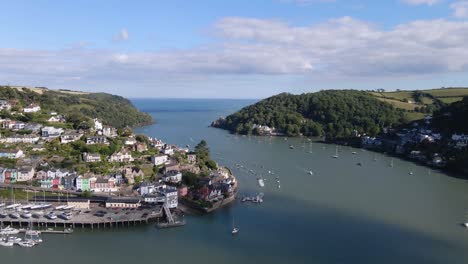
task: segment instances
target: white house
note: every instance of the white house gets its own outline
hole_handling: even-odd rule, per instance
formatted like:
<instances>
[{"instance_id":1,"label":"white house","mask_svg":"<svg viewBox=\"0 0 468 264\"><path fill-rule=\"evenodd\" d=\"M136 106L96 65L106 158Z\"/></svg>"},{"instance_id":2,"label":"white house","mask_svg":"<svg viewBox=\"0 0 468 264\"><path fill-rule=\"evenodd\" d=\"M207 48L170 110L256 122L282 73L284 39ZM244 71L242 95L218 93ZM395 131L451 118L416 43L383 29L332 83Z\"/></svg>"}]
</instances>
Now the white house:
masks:
<instances>
[{"instance_id":1,"label":"white house","mask_svg":"<svg viewBox=\"0 0 468 264\"><path fill-rule=\"evenodd\" d=\"M66 121L64 117L60 115L56 115L52 116L46 121L54 123L60 122L64 122Z\"/></svg>"},{"instance_id":2,"label":"white house","mask_svg":"<svg viewBox=\"0 0 468 264\"><path fill-rule=\"evenodd\" d=\"M25 113L35 113L40 111L41 109L39 105L35 104L30 104L30 105L24 108L23 111Z\"/></svg>"},{"instance_id":3,"label":"white house","mask_svg":"<svg viewBox=\"0 0 468 264\"><path fill-rule=\"evenodd\" d=\"M83 135L84 134L73 131L65 131L60 137L61 143L64 144L76 141L80 139Z\"/></svg>"},{"instance_id":4,"label":"white house","mask_svg":"<svg viewBox=\"0 0 468 264\"><path fill-rule=\"evenodd\" d=\"M19 182L23 182L32 180L34 176L35 172L34 168L31 166L25 166L20 168L19 167L17 174L17 181Z\"/></svg>"},{"instance_id":5,"label":"white house","mask_svg":"<svg viewBox=\"0 0 468 264\"><path fill-rule=\"evenodd\" d=\"M51 138L55 138L60 136L64 131L62 128L58 128L47 126L49 127L44 127L41 129L41 133L42 137Z\"/></svg>"},{"instance_id":6,"label":"white house","mask_svg":"<svg viewBox=\"0 0 468 264\"><path fill-rule=\"evenodd\" d=\"M174 170L170 170L172 171L168 171L162 178L162 179L164 182L173 183L180 183L182 180L182 174L180 171Z\"/></svg>"},{"instance_id":7,"label":"white house","mask_svg":"<svg viewBox=\"0 0 468 264\"><path fill-rule=\"evenodd\" d=\"M92 137L87 137L86 139L86 143L87 145L98 144L104 144L108 145L109 143L107 137L103 136L94 136Z\"/></svg>"},{"instance_id":8,"label":"white house","mask_svg":"<svg viewBox=\"0 0 468 264\"><path fill-rule=\"evenodd\" d=\"M83 161L86 162L92 163L93 162L99 162L101 161L101 157L100 154L94 153L85 153L87 152L83 153Z\"/></svg>"},{"instance_id":9,"label":"white house","mask_svg":"<svg viewBox=\"0 0 468 264\"><path fill-rule=\"evenodd\" d=\"M20 158L24 156L24 154L22 150L0 150L0 158L6 158L15 159Z\"/></svg>"},{"instance_id":10,"label":"white house","mask_svg":"<svg viewBox=\"0 0 468 264\"><path fill-rule=\"evenodd\" d=\"M134 160L130 152L124 150L119 152L118 152L111 155L108 159L109 162L130 162L134 161Z\"/></svg>"},{"instance_id":11,"label":"white house","mask_svg":"<svg viewBox=\"0 0 468 264\"><path fill-rule=\"evenodd\" d=\"M118 136L117 131L118 130L112 127L104 127L102 130L102 134L107 137L113 138Z\"/></svg>"},{"instance_id":12,"label":"white house","mask_svg":"<svg viewBox=\"0 0 468 264\"><path fill-rule=\"evenodd\" d=\"M94 121L94 129L97 130L101 130L103 129L103 125L102 123L99 119L95 118Z\"/></svg>"},{"instance_id":13,"label":"white house","mask_svg":"<svg viewBox=\"0 0 468 264\"><path fill-rule=\"evenodd\" d=\"M2 138L0 138L0 142L5 143L16 143L33 144L39 141L39 139L40 139L38 135L34 135L30 134L32 135L13 135L8 137Z\"/></svg>"},{"instance_id":14,"label":"white house","mask_svg":"<svg viewBox=\"0 0 468 264\"><path fill-rule=\"evenodd\" d=\"M11 104L7 101L9 100L1 99L0 100L0 110L10 110L11 108Z\"/></svg>"},{"instance_id":15,"label":"white house","mask_svg":"<svg viewBox=\"0 0 468 264\"><path fill-rule=\"evenodd\" d=\"M166 145L162 151L163 154L168 155L172 155L174 154L174 150L171 146L167 145Z\"/></svg>"},{"instance_id":16,"label":"white house","mask_svg":"<svg viewBox=\"0 0 468 264\"><path fill-rule=\"evenodd\" d=\"M126 145L135 145L137 142L135 138L131 137L130 137L126 139L124 143Z\"/></svg>"},{"instance_id":17,"label":"white house","mask_svg":"<svg viewBox=\"0 0 468 264\"><path fill-rule=\"evenodd\" d=\"M157 166L165 164L168 162L168 156L163 154L159 154L157 155L152 157L151 160L153 165Z\"/></svg>"}]
</instances>

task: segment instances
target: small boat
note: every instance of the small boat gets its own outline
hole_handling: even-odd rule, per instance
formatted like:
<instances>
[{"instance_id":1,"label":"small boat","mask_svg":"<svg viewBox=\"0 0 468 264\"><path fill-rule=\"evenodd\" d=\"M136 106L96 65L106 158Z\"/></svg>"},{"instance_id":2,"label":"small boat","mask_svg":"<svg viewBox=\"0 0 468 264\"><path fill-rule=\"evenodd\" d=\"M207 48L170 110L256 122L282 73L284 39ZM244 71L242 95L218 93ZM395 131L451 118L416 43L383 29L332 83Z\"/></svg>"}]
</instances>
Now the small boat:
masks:
<instances>
[{"instance_id":1,"label":"small boat","mask_svg":"<svg viewBox=\"0 0 468 264\"><path fill-rule=\"evenodd\" d=\"M65 205L61 205L56 207L55 206L55 210L65 210L63 209L67 206Z\"/></svg>"},{"instance_id":2,"label":"small boat","mask_svg":"<svg viewBox=\"0 0 468 264\"><path fill-rule=\"evenodd\" d=\"M3 212L0 212L0 218L4 218L8 216L9 215Z\"/></svg>"},{"instance_id":3,"label":"small boat","mask_svg":"<svg viewBox=\"0 0 468 264\"><path fill-rule=\"evenodd\" d=\"M357 155L357 152L353 151L352 153L353 155Z\"/></svg>"},{"instance_id":4,"label":"small boat","mask_svg":"<svg viewBox=\"0 0 468 264\"><path fill-rule=\"evenodd\" d=\"M413 171L411 171L407 174L412 175L414 174Z\"/></svg>"},{"instance_id":5,"label":"small boat","mask_svg":"<svg viewBox=\"0 0 468 264\"><path fill-rule=\"evenodd\" d=\"M25 210L29 209L34 205L32 204L28 204L20 207L21 210Z\"/></svg>"},{"instance_id":6,"label":"small boat","mask_svg":"<svg viewBox=\"0 0 468 264\"><path fill-rule=\"evenodd\" d=\"M13 209L21 206L21 204L17 203L16 204L12 204L6 207L6 209Z\"/></svg>"},{"instance_id":7,"label":"small boat","mask_svg":"<svg viewBox=\"0 0 468 264\"><path fill-rule=\"evenodd\" d=\"M24 247L32 247L36 245L36 243L34 241L30 240L24 240L26 241L22 241L18 243L19 246Z\"/></svg>"},{"instance_id":8,"label":"small boat","mask_svg":"<svg viewBox=\"0 0 468 264\"><path fill-rule=\"evenodd\" d=\"M8 241L0 240L0 246L9 247L13 247L14 245L14 243L10 241Z\"/></svg>"},{"instance_id":9,"label":"small boat","mask_svg":"<svg viewBox=\"0 0 468 264\"><path fill-rule=\"evenodd\" d=\"M264 179L262 178L257 178L258 184L260 187L264 187L266 185L264 183Z\"/></svg>"},{"instance_id":10,"label":"small boat","mask_svg":"<svg viewBox=\"0 0 468 264\"><path fill-rule=\"evenodd\" d=\"M290 149L294 149L294 146L292 145L289 146Z\"/></svg>"},{"instance_id":11,"label":"small boat","mask_svg":"<svg viewBox=\"0 0 468 264\"><path fill-rule=\"evenodd\" d=\"M0 230L0 235L15 235L19 233L19 230L11 227L10 226L6 226L8 227L2 228Z\"/></svg>"},{"instance_id":12,"label":"small boat","mask_svg":"<svg viewBox=\"0 0 468 264\"><path fill-rule=\"evenodd\" d=\"M463 224L467 229L468 227L468 222L466 222Z\"/></svg>"},{"instance_id":13,"label":"small boat","mask_svg":"<svg viewBox=\"0 0 468 264\"><path fill-rule=\"evenodd\" d=\"M309 171L308 174L310 175L314 175L313 171Z\"/></svg>"},{"instance_id":14,"label":"small boat","mask_svg":"<svg viewBox=\"0 0 468 264\"><path fill-rule=\"evenodd\" d=\"M233 217L233 222L232 227L233 225L232 229L231 234L234 235L238 233L239 231L240 230L236 227L235 227L234 223L234 219Z\"/></svg>"},{"instance_id":15,"label":"small boat","mask_svg":"<svg viewBox=\"0 0 468 264\"><path fill-rule=\"evenodd\" d=\"M7 238L7 241L15 243L18 243L22 241L22 239L18 237L14 236L11 236Z\"/></svg>"},{"instance_id":16,"label":"small boat","mask_svg":"<svg viewBox=\"0 0 468 264\"><path fill-rule=\"evenodd\" d=\"M0 203L0 208L5 206L7 204L3 203Z\"/></svg>"},{"instance_id":17,"label":"small boat","mask_svg":"<svg viewBox=\"0 0 468 264\"><path fill-rule=\"evenodd\" d=\"M359 162L355 165L360 166L362 166L362 164L363 163Z\"/></svg>"},{"instance_id":18,"label":"small boat","mask_svg":"<svg viewBox=\"0 0 468 264\"><path fill-rule=\"evenodd\" d=\"M338 151L338 146L336 146L336 151L334 156L332 156L333 158L338 159L339 158Z\"/></svg>"}]
</instances>

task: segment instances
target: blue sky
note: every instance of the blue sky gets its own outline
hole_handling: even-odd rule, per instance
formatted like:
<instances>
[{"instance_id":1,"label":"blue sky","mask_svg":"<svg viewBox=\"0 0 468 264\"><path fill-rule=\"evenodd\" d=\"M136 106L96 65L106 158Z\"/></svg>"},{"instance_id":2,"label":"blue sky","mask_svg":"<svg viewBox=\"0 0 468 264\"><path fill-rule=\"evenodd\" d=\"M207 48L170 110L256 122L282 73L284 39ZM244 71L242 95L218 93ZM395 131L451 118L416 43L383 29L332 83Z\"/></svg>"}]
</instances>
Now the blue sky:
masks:
<instances>
[{"instance_id":1,"label":"blue sky","mask_svg":"<svg viewBox=\"0 0 468 264\"><path fill-rule=\"evenodd\" d=\"M19 1L0 1L1 14L0 19L0 84L41 86L89 91L104 91L132 97L237 98L262 98L281 92L301 93L327 89L415 89L448 86L467 86L468 54L468 0L383 0L379 1L337 0L319 0L153 1Z\"/></svg>"}]
</instances>

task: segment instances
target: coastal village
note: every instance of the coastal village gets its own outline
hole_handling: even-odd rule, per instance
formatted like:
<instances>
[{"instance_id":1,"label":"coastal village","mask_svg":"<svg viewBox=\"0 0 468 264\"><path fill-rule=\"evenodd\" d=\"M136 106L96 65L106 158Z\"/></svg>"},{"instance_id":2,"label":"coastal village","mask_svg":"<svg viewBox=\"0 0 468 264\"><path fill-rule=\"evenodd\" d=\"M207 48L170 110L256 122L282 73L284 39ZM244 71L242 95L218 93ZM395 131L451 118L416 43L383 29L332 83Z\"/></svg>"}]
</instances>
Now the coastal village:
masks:
<instances>
[{"instance_id":1,"label":"coastal village","mask_svg":"<svg viewBox=\"0 0 468 264\"><path fill-rule=\"evenodd\" d=\"M384 152L415 161L428 166L443 169L450 163L452 158L458 154L465 152L468 146L468 135L464 134L444 134L433 127L432 123L433 115L426 115L424 119L411 122L410 124L399 128L384 128L382 132L376 136L371 136L354 131L354 138L332 140L333 143L345 145L351 145L381 152ZM275 128L264 125L254 124L251 127L256 135L267 136L285 136L284 132ZM220 121L215 121L211 126L216 126L216 122ZM223 120L223 117L218 120Z\"/></svg>"},{"instance_id":2,"label":"coastal village","mask_svg":"<svg viewBox=\"0 0 468 264\"><path fill-rule=\"evenodd\" d=\"M15 219L27 221L39 221L40 215L34 219L34 209L48 208L61 201L69 209L89 210L93 205L108 208L159 208L158 215L162 215L162 207L169 223L174 221L171 213L178 212L181 206L204 212L209 212L234 200L237 192L237 182L228 168L222 167L210 159L208 145L203 141L192 150L188 146L182 147L165 143L161 140L143 135L135 135L130 128L118 129L105 124L95 117L90 126L72 130L67 123L67 117L60 113L44 111L39 104L34 103L21 107L17 102L6 99L0 99L0 147L0 186L4 191L0 203L0 221L4 222L8 218L12 224ZM16 190L22 189L30 193L29 200L22 205L15 201ZM33 120L38 115L47 116L47 121L41 123L21 121L27 119ZM66 196L49 195L53 193L60 193ZM71 220L69 215L64 220ZM46 219L51 220L50 214Z\"/></svg>"}]
</instances>

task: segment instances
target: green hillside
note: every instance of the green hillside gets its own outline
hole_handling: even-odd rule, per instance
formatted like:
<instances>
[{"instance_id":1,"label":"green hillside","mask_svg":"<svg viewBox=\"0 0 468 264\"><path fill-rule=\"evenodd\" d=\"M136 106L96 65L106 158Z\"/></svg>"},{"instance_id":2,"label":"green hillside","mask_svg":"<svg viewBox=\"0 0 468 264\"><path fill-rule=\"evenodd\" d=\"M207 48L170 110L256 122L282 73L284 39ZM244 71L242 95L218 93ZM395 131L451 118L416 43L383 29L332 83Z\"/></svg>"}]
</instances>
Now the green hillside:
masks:
<instances>
[{"instance_id":1,"label":"green hillside","mask_svg":"<svg viewBox=\"0 0 468 264\"><path fill-rule=\"evenodd\" d=\"M265 99L253 105L246 107L224 119L214 122L213 126L223 128L235 133L244 134L259 134L253 127L254 124L263 125L275 128L288 136L296 136L301 134L307 136L318 136L325 135L330 138L348 137L356 132L377 135L383 127L396 126L404 122L404 112L387 103L381 101L367 92L352 90L328 90L315 93L296 95L284 93Z\"/></svg>"},{"instance_id":2,"label":"green hillside","mask_svg":"<svg viewBox=\"0 0 468 264\"><path fill-rule=\"evenodd\" d=\"M13 110L18 110L32 103L40 104L44 118L46 117L45 113L54 111L64 115L72 122L78 123L84 121L88 121L93 118L99 118L106 124L118 128L138 126L153 122L151 116L136 109L129 100L120 96L103 93L90 93L76 92L65 90L51 90L44 88L24 88L4 86L0 86L0 98L7 99L16 103ZM39 119L42 117L40 113L31 118Z\"/></svg>"}]
</instances>

